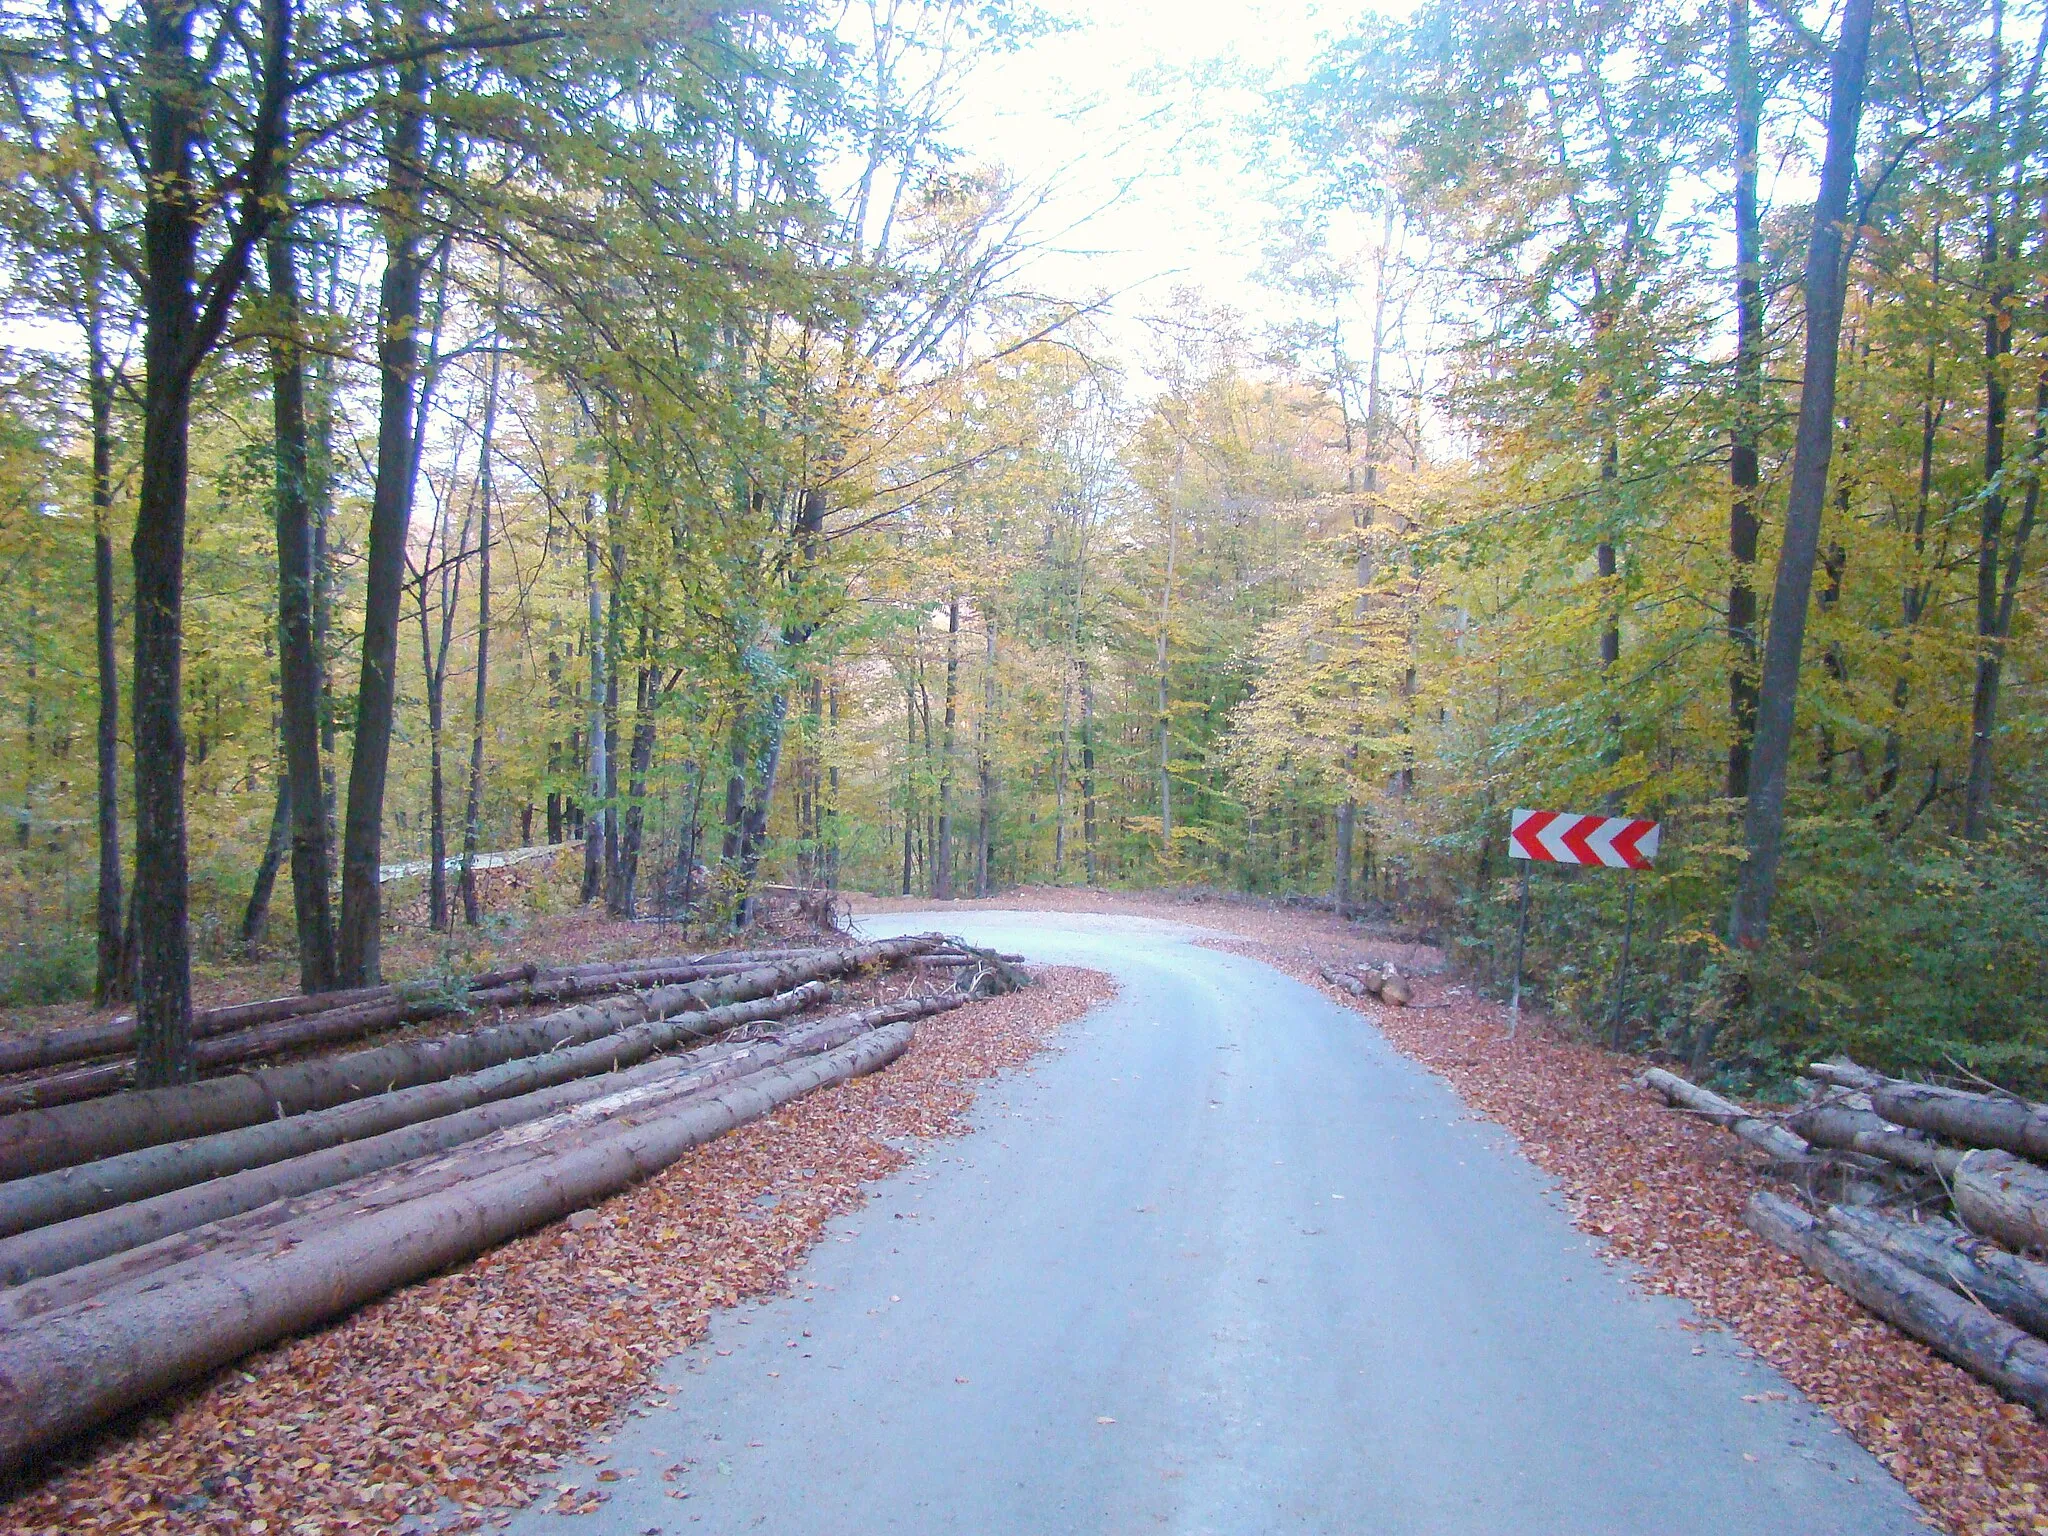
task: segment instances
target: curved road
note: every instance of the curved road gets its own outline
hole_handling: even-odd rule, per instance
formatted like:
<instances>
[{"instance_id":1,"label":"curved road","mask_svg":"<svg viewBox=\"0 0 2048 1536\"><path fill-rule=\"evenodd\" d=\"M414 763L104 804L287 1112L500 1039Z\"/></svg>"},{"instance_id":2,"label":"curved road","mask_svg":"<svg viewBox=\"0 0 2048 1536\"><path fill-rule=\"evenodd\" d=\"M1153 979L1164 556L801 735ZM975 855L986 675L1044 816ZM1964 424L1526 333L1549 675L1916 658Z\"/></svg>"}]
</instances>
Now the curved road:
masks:
<instances>
[{"instance_id":1,"label":"curved road","mask_svg":"<svg viewBox=\"0 0 2048 1536\"><path fill-rule=\"evenodd\" d=\"M815 1250L792 1297L718 1314L709 1339L666 1368L675 1408L628 1422L605 1447L615 1468L638 1468L600 1513L575 1521L529 1509L512 1526L519 1533L1034 1533L1717 1533L1884 1536L1924 1530L1911 1499L1877 1463L1723 1334L1685 1332L1686 1305L1637 1293L1569 1222L1499 1129L1469 1119L1447 1086L1397 1055L1357 1014L1254 961L1196 947L1197 930L1132 917L959 911L865 919L875 935L943 927L983 943L1114 972L1122 995L1066 1028L1059 1048L983 1092L973 1136L926 1146Z\"/></svg>"}]
</instances>

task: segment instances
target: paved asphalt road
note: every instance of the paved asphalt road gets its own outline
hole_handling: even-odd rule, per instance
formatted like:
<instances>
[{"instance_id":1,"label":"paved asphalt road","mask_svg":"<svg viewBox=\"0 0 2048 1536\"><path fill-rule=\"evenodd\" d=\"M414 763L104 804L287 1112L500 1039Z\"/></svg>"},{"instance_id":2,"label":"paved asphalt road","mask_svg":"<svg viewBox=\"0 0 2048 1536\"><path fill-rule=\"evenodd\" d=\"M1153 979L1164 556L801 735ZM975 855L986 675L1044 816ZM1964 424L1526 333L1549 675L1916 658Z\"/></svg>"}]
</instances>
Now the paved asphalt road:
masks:
<instances>
[{"instance_id":1,"label":"paved asphalt road","mask_svg":"<svg viewBox=\"0 0 2048 1536\"><path fill-rule=\"evenodd\" d=\"M1638 1294L1578 1234L1498 1129L1468 1120L1447 1087L1396 1055L1358 1015L1256 962L1195 947L1185 929L1139 919L974 912L868 919L874 934L945 927L981 942L1114 972L1123 994L1065 1030L1061 1048L983 1094L974 1136L926 1146L816 1249L790 1298L719 1314L707 1341L664 1371L673 1406L630 1421L602 1448L628 1476L601 1512L577 1519L529 1510L512 1527L522 1536L737 1533L1719 1533L1876 1536L1924 1530L1901 1486L1800 1397L1746 1402L1787 1385L1723 1335L1683 1331L1684 1305Z\"/></svg>"}]
</instances>

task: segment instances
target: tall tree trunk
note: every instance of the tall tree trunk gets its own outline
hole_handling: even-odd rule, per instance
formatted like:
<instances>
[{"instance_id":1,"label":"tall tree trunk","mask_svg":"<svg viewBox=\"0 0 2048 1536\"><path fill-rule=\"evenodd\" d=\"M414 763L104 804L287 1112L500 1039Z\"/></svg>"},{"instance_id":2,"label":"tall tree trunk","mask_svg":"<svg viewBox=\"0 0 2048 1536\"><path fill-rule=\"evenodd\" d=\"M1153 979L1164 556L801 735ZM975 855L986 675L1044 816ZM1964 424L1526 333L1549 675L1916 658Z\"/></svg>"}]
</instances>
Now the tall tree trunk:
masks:
<instances>
[{"instance_id":1,"label":"tall tree trunk","mask_svg":"<svg viewBox=\"0 0 2048 1536\"><path fill-rule=\"evenodd\" d=\"M290 806L289 839L301 991L308 993L331 991L336 985L335 937L330 906L331 854L321 774L320 724L323 663L318 630L315 519L311 484L299 276L290 225L280 222L265 241L270 296L277 313L277 331L270 346L275 463L273 499L279 575L278 635L281 730L285 766L279 804Z\"/></svg>"},{"instance_id":2,"label":"tall tree trunk","mask_svg":"<svg viewBox=\"0 0 2048 1536\"><path fill-rule=\"evenodd\" d=\"M914 835L918 814L915 774L917 750L917 715L915 691L905 686L906 720L904 815L901 880L901 894L909 897L913 892L913 865Z\"/></svg>"},{"instance_id":3,"label":"tall tree trunk","mask_svg":"<svg viewBox=\"0 0 2048 1536\"><path fill-rule=\"evenodd\" d=\"M1733 566L1728 597L1727 631L1732 651L1729 681L1731 735L1724 792L1733 800L1749 794L1751 745L1756 721L1756 598L1753 575L1760 529L1754 501L1760 481L1757 440L1762 400L1764 306L1761 281L1761 249L1758 195L1759 116L1758 88L1751 54L1749 0L1729 0L1728 86L1732 102L1735 167L1734 187L1736 342L1734 390L1735 421L1731 439L1729 550Z\"/></svg>"},{"instance_id":4,"label":"tall tree trunk","mask_svg":"<svg viewBox=\"0 0 2048 1536\"><path fill-rule=\"evenodd\" d=\"M94 533L95 632L98 687L96 742L98 849L98 884L96 906L97 956L94 1005L102 1007L124 993L122 864L119 831L119 686L112 530L113 504L113 381L95 301L87 326Z\"/></svg>"},{"instance_id":5,"label":"tall tree trunk","mask_svg":"<svg viewBox=\"0 0 2048 1536\"><path fill-rule=\"evenodd\" d=\"M238 944L252 959L264 940L276 876L290 845L294 821L291 785L288 777L280 775L268 834L238 931Z\"/></svg>"},{"instance_id":6,"label":"tall tree trunk","mask_svg":"<svg viewBox=\"0 0 2048 1536\"><path fill-rule=\"evenodd\" d=\"M955 594L949 597L943 746L939 782L938 820L934 861L933 894L937 899L950 900L953 896L951 795L956 742L959 612L959 598Z\"/></svg>"},{"instance_id":7,"label":"tall tree trunk","mask_svg":"<svg viewBox=\"0 0 2048 1536\"><path fill-rule=\"evenodd\" d=\"M184 792L186 745L182 724L182 599L194 330L192 298L196 280L198 231L192 173L194 143L201 131L199 93L189 88L192 10L167 0L150 0L144 10L151 69L148 114L150 176L144 205L145 315L144 431L137 514L131 549L134 584L134 686L132 695L136 829L135 873L137 1081L148 1088L191 1078L187 849Z\"/></svg>"},{"instance_id":8,"label":"tall tree trunk","mask_svg":"<svg viewBox=\"0 0 2048 1536\"><path fill-rule=\"evenodd\" d=\"M1973 699L1972 755L1965 799L1965 837L1980 838L1991 830L1993 747L2005 646L2010 633L2025 557L2038 514L2045 430L2048 426L2048 370L2037 377L2031 463L2019 521L2012 530L2008 547L2003 549L2003 572L1993 568L1998 581L1987 623L1983 611L1983 571L1980 565L1979 617L1980 645Z\"/></svg>"},{"instance_id":9,"label":"tall tree trunk","mask_svg":"<svg viewBox=\"0 0 2048 1536\"><path fill-rule=\"evenodd\" d=\"M1161 836L1161 861L1170 866L1173 858L1173 829L1171 783L1171 732L1169 646L1171 602L1175 574L1177 518L1170 501L1166 508L1167 549L1156 646L1158 789ZM1179 481L1178 462L1173 484L1177 490Z\"/></svg>"},{"instance_id":10,"label":"tall tree trunk","mask_svg":"<svg viewBox=\"0 0 2048 1536\"><path fill-rule=\"evenodd\" d=\"M402 67L386 144L386 194L382 207L385 260L378 308L379 427L368 536L360 671L343 843L337 981L346 988L381 982L381 833L396 697L397 645L414 480L420 325L425 265L421 223L424 214L427 70L424 61ZM418 27L416 0L407 7L407 26Z\"/></svg>"},{"instance_id":11,"label":"tall tree trunk","mask_svg":"<svg viewBox=\"0 0 2048 1536\"><path fill-rule=\"evenodd\" d=\"M587 798L584 810L585 853L581 900L587 904L597 899L601 890L603 856L604 800L608 775L605 726L605 682L606 668L603 608L599 583L599 558L594 507L585 538L587 617L590 653L589 732L591 746Z\"/></svg>"},{"instance_id":12,"label":"tall tree trunk","mask_svg":"<svg viewBox=\"0 0 2048 1536\"><path fill-rule=\"evenodd\" d=\"M1786 790L1804 637L1832 455L1838 348L1844 301L1850 205L1874 0L1846 0L1832 66L1826 146L1806 263L1804 283L1806 333L1801 395L1783 538L1762 667L1745 837L1748 857L1741 870L1730 919L1730 939L1741 948L1758 950L1767 939L1782 853Z\"/></svg>"},{"instance_id":13,"label":"tall tree trunk","mask_svg":"<svg viewBox=\"0 0 2048 1536\"><path fill-rule=\"evenodd\" d=\"M993 829L994 768L993 763L994 742L992 738L997 699L996 671L997 641L993 615L984 612L985 664L983 710L978 732L978 815L975 890L977 898L992 895L991 844Z\"/></svg>"},{"instance_id":14,"label":"tall tree trunk","mask_svg":"<svg viewBox=\"0 0 2048 1536\"><path fill-rule=\"evenodd\" d=\"M637 673L635 722L630 746L628 800L620 842L619 873L611 904L611 915L628 920L637 916L636 903L637 868L643 839L645 795L657 736L657 714L661 700L661 688L658 676L651 668L641 667Z\"/></svg>"},{"instance_id":15,"label":"tall tree trunk","mask_svg":"<svg viewBox=\"0 0 2048 1536\"><path fill-rule=\"evenodd\" d=\"M604 781L602 888L608 906L614 902L619 875L619 832L620 828L619 755L620 676L622 650L622 598L618 577L623 563L620 549L614 544L612 566L613 578L608 599L608 628L603 705Z\"/></svg>"},{"instance_id":16,"label":"tall tree trunk","mask_svg":"<svg viewBox=\"0 0 2048 1536\"><path fill-rule=\"evenodd\" d=\"M494 334L480 444L479 481L480 516L476 669L470 759L466 800L460 882L465 921L472 928L481 925L482 915L473 864L479 847L485 765L490 627L494 436L499 397L501 354ZM499 258L499 297L504 295L504 257Z\"/></svg>"},{"instance_id":17,"label":"tall tree trunk","mask_svg":"<svg viewBox=\"0 0 2048 1536\"><path fill-rule=\"evenodd\" d=\"M1085 879L1090 886L1095 885L1097 876L1096 843L1096 793L1093 725L1094 721L1094 697L1092 683L1084 660L1080 680L1081 715L1080 730L1082 761L1083 843Z\"/></svg>"},{"instance_id":18,"label":"tall tree trunk","mask_svg":"<svg viewBox=\"0 0 2048 1536\"><path fill-rule=\"evenodd\" d=\"M1982 497L1976 577L1976 653L1969 755L1964 794L1962 834L1966 840L1981 840L1990 830L1993 787L1993 748L2004 636L1999 627L2001 572L2008 500L2003 482L2009 394L2005 360L2011 351L2012 284L2005 265L1999 210L2003 153L1985 175L1980 276L1985 298L1984 331L1985 399ZM2006 128L2003 116L2003 3L1993 0L1986 140L2003 152Z\"/></svg>"}]
</instances>

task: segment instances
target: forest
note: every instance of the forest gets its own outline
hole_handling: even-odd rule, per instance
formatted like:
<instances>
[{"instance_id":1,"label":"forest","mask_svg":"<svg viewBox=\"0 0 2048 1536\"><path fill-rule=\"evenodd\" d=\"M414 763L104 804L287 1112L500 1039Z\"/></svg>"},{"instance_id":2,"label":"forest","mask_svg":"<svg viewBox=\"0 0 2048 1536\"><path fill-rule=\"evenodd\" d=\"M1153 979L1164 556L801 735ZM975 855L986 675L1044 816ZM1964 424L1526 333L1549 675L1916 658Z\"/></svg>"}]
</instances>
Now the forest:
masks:
<instances>
[{"instance_id":1,"label":"forest","mask_svg":"<svg viewBox=\"0 0 2048 1536\"><path fill-rule=\"evenodd\" d=\"M307 992L376 984L393 927L500 928L579 904L732 932L766 885L962 898L1038 883L1183 888L1322 900L1372 923L1442 934L1479 987L1506 990L1518 908L1506 820L1517 805L1649 815L1664 827L1653 871L1537 871L1525 963L1547 1005L1607 1038L1760 1079L1837 1048L1878 1066L2048 1084L2048 777L2037 524L2048 405L2048 202L2042 6L1990 0L1426 2L1338 27L1305 72L1253 81L1207 129L1268 187L1267 316L1171 283L1144 297L1041 283L1046 168L985 163L959 150L953 120L991 62L1076 19L1014 0L719 5L698 0L17 0L0 11L0 234L9 302L0 361L0 783L13 828L0 863L0 1001L134 1000L142 1083L190 1075L193 971L282 952ZM1626 925L1634 979L1612 989Z\"/></svg>"}]
</instances>

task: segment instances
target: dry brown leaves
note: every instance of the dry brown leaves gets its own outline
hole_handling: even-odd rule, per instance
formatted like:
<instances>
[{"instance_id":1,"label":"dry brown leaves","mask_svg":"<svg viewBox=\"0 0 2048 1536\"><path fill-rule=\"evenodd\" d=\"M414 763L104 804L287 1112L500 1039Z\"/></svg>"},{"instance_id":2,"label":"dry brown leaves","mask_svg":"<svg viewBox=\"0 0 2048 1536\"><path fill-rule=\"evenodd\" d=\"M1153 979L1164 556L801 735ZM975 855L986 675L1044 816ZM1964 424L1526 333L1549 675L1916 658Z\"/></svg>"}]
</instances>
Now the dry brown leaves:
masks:
<instances>
[{"instance_id":1,"label":"dry brown leaves","mask_svg":"<svg viewBox=\"0 0 2048 1536\"><path fill-rule=\"evenodd\" d=\"M799 1100L694 1152L648 1183L446 1274L387 1296L322 1332L274 1347L71 1451L0 1509L0 1533L245 1532L260 1536L322 1536L440 1515L443 1526L479 1526L493 1510L527 1504L575 1446L627 1410L663 1359L702 1336L711 1309L776 1292L831 1216L862 1204L865 1185L905 1161L891 1141L958 1134L978 1080L1024 1063L1064 1023L1113 993L1108 979L1092 972L1050 968L1029 991L976 1003L921 1022L914 1047L886 1071Z\"/></svg>"},{"instance_id":2,"label":"dry brown leaves","mask_svg":"<svg viewBox=\"0 0 2048 1536\"><path fill-rule=\"evenodd\" d=\"M1372 1019L1397 1050L1445 1078L1471 1108L1509 1130L1529 1158L1555 1178L1576 1224L1640 1267L1646 1290L1685 1298L1708 1318L1727 1325L1889 1467L1935 1519L1958 1536L2010 1536L2048 1532L2048 1425L1865 1310L1844 1293L1758 1238L1740 1223L1741 1207L1765 1177L1738 1140L1721 1130L1665 1107L1661 1099L1634 1086L1630 1062L1561 1034L1527 1012L1517 1040L1507 1041L1504 1009L1442 980L1418 982L1416 1006L1403 1009L1343 996L1285 951L1225 940L1215 946L1265 958Z\"/></svg>"}]
</instances>

